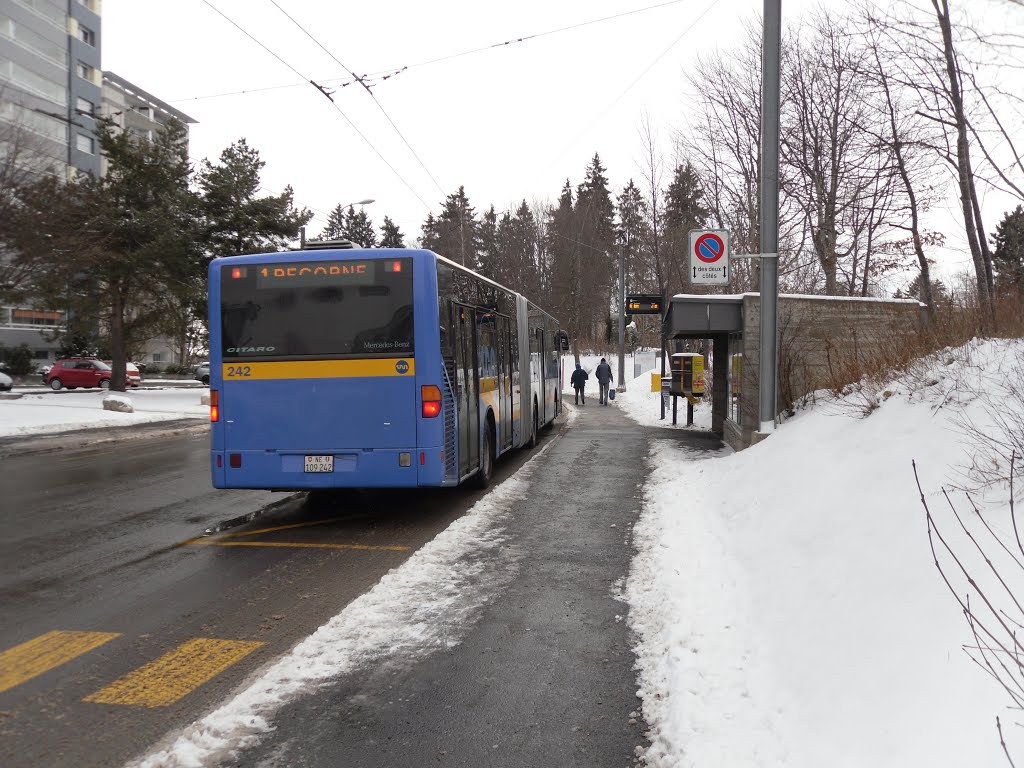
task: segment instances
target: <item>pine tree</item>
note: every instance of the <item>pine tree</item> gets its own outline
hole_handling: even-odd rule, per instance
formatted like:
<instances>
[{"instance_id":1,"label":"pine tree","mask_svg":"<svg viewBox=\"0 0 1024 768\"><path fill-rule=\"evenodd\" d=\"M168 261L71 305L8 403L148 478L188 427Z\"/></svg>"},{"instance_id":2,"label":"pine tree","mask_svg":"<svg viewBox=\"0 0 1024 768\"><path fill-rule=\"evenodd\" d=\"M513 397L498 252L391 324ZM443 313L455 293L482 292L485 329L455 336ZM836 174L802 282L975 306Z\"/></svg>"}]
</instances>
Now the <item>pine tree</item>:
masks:
<instances>
[{"instance_id":1,"label":"pine tree","mask_svg":"<svg viewBox=\"0 0 1024 768\"><path fill-rule=\"evenodd\" d=\"M386 215L383 224L381 227L381 237L379 243L380 248L405 248L404 236L399 227Z\"/></svg>"},{"instance_id":2,"label":"pine tree","mask_svg":"<svg viewBox=\"0 0 1024 768\"><path fill-rule=\"evenodd\" d=\"M996 271L995 284L1000 291L1012 291L1024 294L1024 207L1018 205L1013 211L1006 213L1002 221L997 225L993 241L995 248L993 255L993 263Z\"/></svg>"},{"instance_id":3,"label":"pine tree","mask_svg":"<svg viewBox=\"0 0 1024 768\"><path fill-rule=\"evenodd\" d=\"M349 206L344 216L344 221L341 232L341 237L349 240L361 247L371 248L376 246L376 233L370 219L362 207L357 212L353 206Z\"/></svg>"},{"instance_id":4,"label":"pine tree","mask_svg":"<svg viewBox=\"0 0 1024 768\"><path fill-rule=\"evenodd\" d=\"M579 277L579 289L588 302L581 308L583 315L580 319L581 328L588 338L597 338L602 335L611 311L611 293L617 270L617 258L615 254L614 207L608 185L606 173L598 156L596 152L586 170L584 181L577 188L575 215L575 236L579 243L580 272Z\"/></svg>"},{"instance_id":5,"label":"pine tree","mask_svg":"<svg viewBox=\"0 0 1024 768\"><path fill-rule=\"evenodd\" d=\"M537 259L537 247L539 235L536 219L524 199L517 209L514 216L506 211L498 223L496 237L500 268L498 280L509 287L525 295L535 301L540 301L541 284Z\"/></svg>"},{"instance_id":6,"label":"pine tree","mask_svg":"<svg viewBox=\"0 0 1024 768\"><path fill-rule=\"evenodd\" d=\"M441 214L435 219L431 213L423 226L423 247L435 252L474 270L478 265L480 246L480 225L465 193L464 187L460 186L457 192L447 196Z\"/></svg>"},{"instance_id":7,"label":"pine tree","mask_svg":"<svg viewBox=\"0 0 1024 768\"><path fill-rule=\"evenodd\" d=\"M200 192L204 242L209 256L225 256L282 250L290 240L298 239L300 229L313 217L308 209L295 209L292 188L288 185L280 195L257 197L260 190L260 173L265 164L260 158L257 150L250 148L243 137L222 152L216 165L205 159L200 168L197 181Z\"/></svg>"},{"instance_id":8,"label":"pine tree","mask_svg":"<svg viewBox=\"0 0 1024 768\"><path fill-rule=\"evenodd\" d=\"M657 291L657 284L652 285L649 276L650 271L645 259L644 246L651 240L647 218L647 205L641 192L631 178L617 200L618 222L616 229L617 244L624 258L626 291L636 293Z\"/></svg>"},{"instance_id":9,"label":"pine tree","mask_svg":"<svg viewBox=\"0 0 1024 768\"><path fill-rule=\"evenodd\" d=\"M497 214L492 204L485 214L480 225L480 243L478 267L481 273L500 283L507 285L508 271L507 264L502 254L498 252L497 234L498 222Z\"/></svg>"},{"instance_id":10,"label":"pine tree","mask_svg":"<svg viewBox=\"0 0 1024 768\"><path fill-rule=\"evenodd\" d=\"M689 285L688 273L689 265L689 230L705 228L710 214L704 203L704 195L699 174L691 163L687 162L676 167L671 181L665 193L664 219L665 223L664 252L658 261L657 269L659 284L662 291L675 292L683 289Z\"/></svg>"},{"instance_id":11,"label":"pine tree","mask_svg":"<svg viewBox=\"0 0 1024 768\"><path fill-rule=\"evenodd\" d=\"M591 298L584 292L582 275L584 267L580 257L581 243L576 236L576 211L571 184L567 179L562 189L557 206L548 211L546 231L546 244L551 260L551 276L550 299L553 312L564 325L578 354L581 342L590 340L592 334L586 325L587 319L586 304ZM584 330L588 332L585 340L582 335Z\"/></svg>"},{"instance_id":12,"label":"pine tree","mask_svg":"<svg viewBox=\"0 0 1024 768\"><path fill-rule=\"evenodd\" d=\"M321 231L318 240L335 240L343 238L345 210L340 203L333 208L328 216L326 227Z\"/></svg>"},{"instance_id":13,"label":"pine tree","mask_svg":"<svg viewBox=\"0 0 1024 768\"><path fill-rule=\"evenodd\" d=\"M107 173L101 178L82 177L68 183L46 178L19 191L19 234L15 243L19 260L35 274L32 290L47 306L64 308L75 321L66 328L65 342L73 337L89 338L91 346L106 346L113 360L112 388L124 391L126 354L157 333L167 316L201 297L205 305L204 282L198 277L201 261L195 224L197 200L189 187L191 172L187 151L187 132L183 124L173 120L148 140L120 130L106 119L97 128L100 148L107 162Z\"/></svg>"},{"instance_id":14,"label":"pine tree","mask_svg":"<svg viewBox=\"0 0 1024 768\"><path fill-rule=\"evenodd\" d=\"M932 299L935 303L936 307L940 308L949 302L950 298L949 293L943 281L936 279L931 279L930 282ZM919 272L903 291L897 290L893 298L909 298L921 301L921 275Z\"/></svg>"}]
</instances>

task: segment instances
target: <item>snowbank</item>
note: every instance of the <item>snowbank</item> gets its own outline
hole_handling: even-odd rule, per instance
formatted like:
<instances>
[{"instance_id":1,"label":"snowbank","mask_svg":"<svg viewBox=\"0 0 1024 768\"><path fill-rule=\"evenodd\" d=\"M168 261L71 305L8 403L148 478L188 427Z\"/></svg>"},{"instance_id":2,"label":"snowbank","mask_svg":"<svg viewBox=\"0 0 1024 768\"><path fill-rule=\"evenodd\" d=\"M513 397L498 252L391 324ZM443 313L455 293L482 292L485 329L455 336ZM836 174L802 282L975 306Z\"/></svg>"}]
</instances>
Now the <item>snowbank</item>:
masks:
<instances>
[{"instance_id":1,"label":"snowbank","mask_svg":"<svg viewBox=\"0 0 1024 768\"><path fill-rule=\"evenodd\" d=\"M778 429L768 440L740 453L695 454L658 440L649 459L652 470L635 539L638 551L627 586L631 624L638 636L639 691L653 742L646 759L651 766L907 767L1005 766L994 723L999 714L1014 743L1024 749L1006 694L961 648L975 643L957 603L935 566L911 462L917 463L928 503L947 536L959 528L940 492L943 485L966 482L967 457L977 450L964 425L993 433L992 401L977 393L998 390L1024 349L1020 342L986 342L948 353L884 389L851 391L846 398L821 400ZM984 512L997 530L1008 530L1006 492L990 487ZM964 535L954 548L966 562L980 563ZM1023 408L1020 399L1001 396L998 409ZM1022 570L1003 569L1024 595ZM948 556L939 558L954 578L955 565ZM967 590L965 580L953 578L956 590Z\"/></svg>"}]
</instances>

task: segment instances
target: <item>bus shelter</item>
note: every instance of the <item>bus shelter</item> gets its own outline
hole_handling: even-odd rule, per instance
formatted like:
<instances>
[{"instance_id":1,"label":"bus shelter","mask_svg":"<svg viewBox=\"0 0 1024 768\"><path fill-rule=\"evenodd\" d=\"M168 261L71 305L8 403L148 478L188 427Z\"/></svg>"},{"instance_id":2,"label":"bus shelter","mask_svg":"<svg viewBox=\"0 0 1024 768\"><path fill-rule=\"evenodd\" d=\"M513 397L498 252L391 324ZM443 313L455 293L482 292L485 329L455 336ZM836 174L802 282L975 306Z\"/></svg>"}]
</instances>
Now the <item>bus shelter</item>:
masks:
<instances>
[{"instance_id":1,"label":"bus shelter","mask_svg":"<svg viewBox=\"0 0 1024 768\"><path fill-rule=\"evenodd\" d=\"M673 352L681 351L682 340L701 340L710 341L710 367L712 386L712 432L724 439L725 423L728 416L729 390L728 362L730 358L730 338L742 337L743 325L742 315L743 295L675 295L670 300L663 319L662 334L662 376L667 375L667 359Z\"/></svg>"}]
</instances>

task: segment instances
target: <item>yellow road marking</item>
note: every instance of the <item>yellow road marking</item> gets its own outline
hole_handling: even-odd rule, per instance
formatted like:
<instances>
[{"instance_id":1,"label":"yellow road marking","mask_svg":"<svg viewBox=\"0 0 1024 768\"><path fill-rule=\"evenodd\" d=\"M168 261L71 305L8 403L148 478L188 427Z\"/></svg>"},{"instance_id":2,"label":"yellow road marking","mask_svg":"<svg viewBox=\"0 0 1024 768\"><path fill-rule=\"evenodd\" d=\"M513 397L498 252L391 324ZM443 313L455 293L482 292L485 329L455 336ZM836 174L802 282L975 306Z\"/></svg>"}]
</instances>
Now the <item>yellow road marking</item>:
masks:
<instances>
[{"instance_id":1,"label":"yellow road marking","mask_svg":"<svg viewBox=\"0 0 1024 768\"><path fill-rule=\"evenodd\" d=\"M380 551L408 551L411 547L403 546L383 546L352 544L317 543L289 542L263 542L241 541L228 541L221 539L196 539L184 543L193 545L224 546L278 547L315 548Z\"/></svg>"},{"instance_id":2,"label":"yellow road marking","mask_svg":"<svg viewBox=\"0 0 1024 768\"><path fill-rule=\"evenodd\" d=\"M261 642L198 638L188 641L157 659L132 672L99 691L85 698L84 702L156 708L173 704L261 646Z\"/></svg>"},{"instance_id":3,"label":"yellow road marking","mask_svg":"<svg viewBox=\"0 0 1024 768\"><path fill-rule=\"evenodd\" d=\"M232 533L220 534L213 537L220 539L234 537L248 536L263 533L289 529L303 527L308 527L330 523L347 519L343 517L336 517L317 521L307 522L283 525L278 526Z\"/></svg>"},{"instance_id":4,"label":"yellow road marking","mask_svg":"<svg viewBox=\"0 0 1024 768\"><path fill-rule=\"evenodd\" d=\"M351 519L344 517L336 517L322 520L309 522L290 524L266 528L231 533L215 534L211 536L203 536L197 537L180 542L180 545L187 545L208 543L234 537L248 536L263 533L302 527L307 527L325 524L342 520Z\"/></svg>"},{"instance_id":5,"label":"yellow road marking","mask_svg":"<svg viewBox=\"0 0 1024 768\"><path fill-rule=\"evenodd\" d=\"M0 654L0 692L6 691L90 651L119 636L119 633L64 631L52 631L10 649Z\"/></svg>"}]
</instances>

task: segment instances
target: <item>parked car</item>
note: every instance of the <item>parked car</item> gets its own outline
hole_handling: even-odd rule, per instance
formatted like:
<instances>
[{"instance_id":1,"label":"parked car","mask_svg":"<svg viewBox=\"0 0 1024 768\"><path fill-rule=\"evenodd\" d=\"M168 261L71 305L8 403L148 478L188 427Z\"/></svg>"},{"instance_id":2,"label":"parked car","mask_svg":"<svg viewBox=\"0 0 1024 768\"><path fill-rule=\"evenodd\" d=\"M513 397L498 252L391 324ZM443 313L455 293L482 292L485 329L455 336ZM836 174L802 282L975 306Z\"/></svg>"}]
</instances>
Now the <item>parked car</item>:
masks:
<instances>
[{"instance_id":1,"label":"parked car","mask_svg":"<svg viewBox=\"0 0 1024 768\"><path fill-rule=\"evenodd\" d=\"M95 358L80 358L65 358L57 360L46 375L46 383L52 390L59 390L64 387L74 389L79 387L108 389L111 381L111 370L109 365L102 361Z\"/></svg>"},{"instance_id":2,"label":"parked car","mask_svg":"<svg viewBox=\"0 0 1024 768\"><path fill-rule=\"evenodd\" d=\"M195 369L195 380L199 381L205 385L209 385L210 379L210 364L207 360L197 365Z\"/></svg>"},{"instance_id":3,"label":"parked car","mask_svg":"<svg viewBox=\"0 0 1024 768\"><path fill-rule=\"evenodd\" d=\"M134 363L130 362L126 362L126 384L132 387L136 387L142 382L142 376L139 367ZM108 366L112 366L112 360L106 360L105 362Z\"/></svg>"},{"instance_id":4,"label":"parked car","mask_svg":"<svg viewBox=\"0 0 1024 768\"><path fill-rule=\"evenodd\" d=\"M5 373L0 372L0 391L11 391L13 385L13 381L11 377Z\"/></svg>"}]
</instances>

